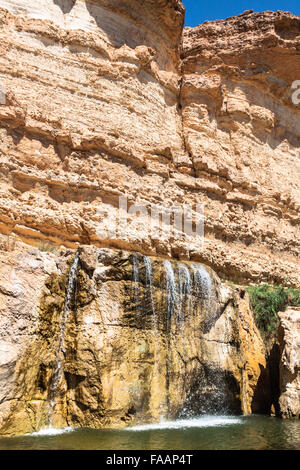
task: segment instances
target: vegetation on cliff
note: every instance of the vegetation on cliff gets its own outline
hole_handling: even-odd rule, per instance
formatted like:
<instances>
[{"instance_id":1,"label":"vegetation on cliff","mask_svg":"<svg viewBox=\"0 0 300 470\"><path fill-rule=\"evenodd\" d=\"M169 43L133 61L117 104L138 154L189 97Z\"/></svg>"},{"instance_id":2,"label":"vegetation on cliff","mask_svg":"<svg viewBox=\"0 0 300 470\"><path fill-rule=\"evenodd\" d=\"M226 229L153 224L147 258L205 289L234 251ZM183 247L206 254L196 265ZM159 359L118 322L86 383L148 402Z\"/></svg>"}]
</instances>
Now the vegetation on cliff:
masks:
<instances>
[{"instance_id":1,"label":"vegetation on cliff","mask_svg":"<svg viewBox=\"0 0 300 470\"><path fill-rule=\"evenodd\" d=\"M257 326L264 335L272 335L277 329L279 322L278 312L285 310L288 305L293 306L300 306L300 289L289 288L285 288L281 286L272 286L266 284L258 286L251 286L247 287L247 291L250 297L251 306L254 312Z\"/></svg>"}]
</instances>

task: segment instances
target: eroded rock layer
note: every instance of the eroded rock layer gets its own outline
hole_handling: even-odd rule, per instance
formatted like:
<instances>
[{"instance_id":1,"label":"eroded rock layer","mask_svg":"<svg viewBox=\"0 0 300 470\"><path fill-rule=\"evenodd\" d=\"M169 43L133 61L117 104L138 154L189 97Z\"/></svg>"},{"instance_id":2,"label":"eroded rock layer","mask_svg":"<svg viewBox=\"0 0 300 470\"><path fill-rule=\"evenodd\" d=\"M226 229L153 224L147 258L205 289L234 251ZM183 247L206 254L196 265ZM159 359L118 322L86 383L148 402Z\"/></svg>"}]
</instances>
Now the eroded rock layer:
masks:
<instances>
[{"instance_id":1,"label":"eroded rock layer","mask_svg":"<svg viewBox=\"0 0 300 470\"><path fill-rule=\"evenodd\" d=\"M0 1L1 29L1 48L0 79L6 89L6 105L1 105L1 230L11 230L29 242L44 238L73 247L78 242L135 246L139 243L149 250L151 243L149 235L130 233L123 240L121 235L113 240L98 235L96 229L102 217L97 213L106 208L112 212L118 209L118 197L125 194L132 201L145 199L147 204L164 201L166 194L161 194L161 185L165 183L165 193L169 185L169 170L177 156L184 154L180 131L181 121L177 111L179 91L179 49L183 20L183 9L179 1L146 2L84 1L79 0L64 8L65 2L47 1L32 3ZM175 199L170 189L170 200Z\"/></svg>"},{"instance_id":2,"label":"eroded rock layer","mask_svg":"<svg viewBox=\"0 0 300 470\"><path fill-rule=\"evenodd\" d=\"M299 346L300 328L300 308L291 307L280 314L280 325L279 334L281 346L280 377L280 388L281 394L279 400L280 412L283 418L300 418L300 350Z\"/></svg>"},{"instance_id":3,"label":"eroded rock layer","mask_svg":"<svg viewBox=\"0 0 300 470\"><path fill-rule=\"evenodd\" d=\"M217 244L223 241L224 250L229 252L227 262L218 258L221 270L238 270L260 279L270 270L271 279L282 282L284 278L299 282L299 183L300 109L292 100L292 84L300 75L300 18L286 12L246 13L223 21L207 22L195 28L185 28L183 35L183 81L181 93L181 100L186 148L192 158L197 180L208 179L213 186L214 198L206 191L206 213L211 222L208 226L209 237Z\"/></svg>"},{"instance_id":4,"label":"eroded rock layer","mask_svg":"<svg viewBox=\"0 0 300 470\"><path fill-rule=\"evenodd\" d=\"M0 258L1 351L0 376L0 434L7 435L36 431L45 426L121 427L146 422L156 422L163 418L189 417L205 413L250 413L257 383L266 364L264 346L253 320L245 291L222 284L213 271L200 264L176 262L115 250L81 246L77 256L69 250L55 254L46 253L13 240L8 244L2 239Z\"/></svg>"},{"instance_id":5,"label":"eroded rock layer","mask_svg":"<svg viewBox=\"0 0 300 470\"><path fill-rule=\"evenodd\" d=\"M238 281L265 280L296 285L299 281L299 107L291 102L291 83L299 78L299 19L287 13L248 14L223 21L208 22L194 29L185 28L180 46L185 11L179 0L166 1L60 0L25 2L18 0L0 0L0 82L6 93L6 102L0 105L0 232L19 236L27 243L37 245L43 240L73 248L79 243L141 251L149 255L160 255L204 262L223 276ZM126 230L119 223L119 232L112 234L107 229L112 219L122 216L119 206L119 196L127 197L129 205L176 207L204 205L206 219L204 247L198 238L180 237L168 232L166 225L158 236L148 228L148 214L141 214L139 227L131 226Z\"/></svg>"}]
</instances>

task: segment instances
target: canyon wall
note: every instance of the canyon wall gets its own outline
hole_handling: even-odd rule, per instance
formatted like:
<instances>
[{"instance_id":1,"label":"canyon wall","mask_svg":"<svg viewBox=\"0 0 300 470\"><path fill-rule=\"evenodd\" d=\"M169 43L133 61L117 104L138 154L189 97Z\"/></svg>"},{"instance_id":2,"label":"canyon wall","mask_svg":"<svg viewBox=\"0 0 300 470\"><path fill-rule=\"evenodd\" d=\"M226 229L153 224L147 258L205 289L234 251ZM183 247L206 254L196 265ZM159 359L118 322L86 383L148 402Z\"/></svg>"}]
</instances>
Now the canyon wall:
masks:
<instances>
[{"instance_id":1,"label":"canyon wall","mask_svg":"<svg viewBox=\"0 0 300 470\"><path fill-rule=\"evenodd\" d=\"M300 39L298 18L286 13L251 13L223 21L207 22L196 28L184 28L181 44L184 11L180 1L115 1L111 0L85 1L38 0L31 2L0 0L0 84L6 91L6 102L0 106L1 131L0 150L1 191L0 196L0 229L2 233L16 235L26 242L38 246L42 239L74 249L78 243L140 251L145 254L205 262L223 276L239 282L268 281L296 285L299 281L299 108L291 102L291 83L300 77L298 53ZM119 207L119 196L127 197L128 205L141 204L146 208L205 205L205 242L170 231L164 222L160 234L150 232L147 213L136 217L141 222L125 229L120 222L117 233L109 233L110 220L124 216Z\"/></svg>"},{"instance_id":2,"label":"canyon wall","mask_svg":"<svg viewBox=\"0 0 300 470\"><path fill-rule=\"evenodd\" d=\"M268 399L260 384L268 383L265 347L255 326L244 289L230 287L214 274L238 283L263 282L299 285L299 107L291 101L291 83L299 78L300 19L288 13L248 13L222 21L207 22L196 28L184 28L184 10L180 0L96 0L42 1L0 0L0 261L1 265L0 290L0 428L2 434L22 434L47 426L122 426L206 411L244 413L261 410ZM157 230L149 230L149 209L158 208L163 212L188 205L194 217L197 203L204 206L205 226L204 239L175 231L164 218ZM126 199L129 213L120 204L120 197ZM75 284L69 276L76 267ZM78 246L78 267L73 264ZM136 203L141 209L130 211Z\"/></svg>"},{"instance_id":3,"label":"canyon wall","mask_svg":"<svg viewBox=\"0 0 300 470\"><path fill-rule=\"evenodd\" d=\"M71 285L69 280L74 264L74 252L69 250L54 254L42 252L15 240L8 245L2 236L0 256L0 303L1 307L0 346L0 435L9 435L37 431L45 426L121 427L180 417L190 417L204 413L250 413L261 371L266 368L265 349L249 309L247 295L243 289L235 289L221 282L212 270L202 265L164 260L118 250L81 246Z\"/></svg>"},{"instance_id":4,"label":"canyon wall","mask_svg":"<svg viewBox=\"0 0 300 470\"><path fill-rule=\"evenodd\" d=\"M177 111L179 92L179 47L184 18L181 3L175 0L170 2L136 1L73 1L66 8L66 2L45 0L33 2L0 1L2 51L0 68L0 80L5 86L7 96L6 105L1 105L1 231L15 233L29 244L45 239L74 248L77 243L87 243L156 251L149 236L135 232L118 234L114 240L96 231L103 217L102 212L118 213L119 195L127 196L130 203L145 199L145 203L172 203L176 197L169 182L169 170L176 158L184 153L181 135L181 120ZM170 240L167 249L170 253Z\"/></svg>"},{"instance_id":5,"label":"canyon wall","mask_svg":"<svg viewBox=\"0 0 300 470\"><path fill-rule=\"evenodd\" d=\"M268 276L277 283L289 279L299 283L299 184L300 108L292 102L292 83L300 77L299 49L300 45L300 19L286 12L246 13L223 21L207 22L195 28L185 28L183 35L183 81L181 93L181 100L186 148L192 157L197 178L208 180L213 187L214 197L209 193L209 185L206 192L206 214L210 221L207 225L208 234L215 252L224 251L228 254L215 261L227 275L239 271L253 279L261 279Z\"/></svg>"}]
</instances>

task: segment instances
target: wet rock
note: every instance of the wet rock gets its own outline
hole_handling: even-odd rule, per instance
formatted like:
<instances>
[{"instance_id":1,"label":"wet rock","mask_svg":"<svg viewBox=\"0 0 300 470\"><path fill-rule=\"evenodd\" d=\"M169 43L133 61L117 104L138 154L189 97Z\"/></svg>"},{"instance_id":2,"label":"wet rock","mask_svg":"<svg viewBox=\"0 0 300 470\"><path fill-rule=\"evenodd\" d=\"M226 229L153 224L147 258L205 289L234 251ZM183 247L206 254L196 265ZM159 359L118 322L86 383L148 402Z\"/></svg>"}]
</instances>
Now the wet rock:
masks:
<instances>
[{"instance_id":1,"label":"wet rock","mask_svg":"<svg viewBox=\"0 0 300 470\"><path fill-rule=\"evenodd\" d=\"M30 432L51 424L58 427L69 425L88 427L122 427L129 424L159 421L163 417L193 416L204 412L249 413L261 370L266 366L264 345L255 326L246 295L222 283L211 269L200 264L171 261L118 250L109 250L82 246L79 250L78 265L74 268L74 252L54 259L53 272L47 276L39 263L31 264L29 275L26 266L19 264L18 275L23 287L23 294L17 297L10 294L10 289L0 293L1 306L4 312L0 343L2 349L0 373L2 400L0 408L1 434L6 435ZM16 253L10 251L9 256L15 265L18 255L25 256L29 248L19 242ZM2 278L8 278L7 253L0 253ZM67 259L66 270L60 274L54 268L63 259ZM101 270L101 283L99 279L99 266L108 270L108 276ZM53 260L52 253L42 255ZM58 360L61 373L57 374ZM10 283L16 282L12 276ZM22 323L17 319L21 315Z\"/></svg>"}]
</instances>

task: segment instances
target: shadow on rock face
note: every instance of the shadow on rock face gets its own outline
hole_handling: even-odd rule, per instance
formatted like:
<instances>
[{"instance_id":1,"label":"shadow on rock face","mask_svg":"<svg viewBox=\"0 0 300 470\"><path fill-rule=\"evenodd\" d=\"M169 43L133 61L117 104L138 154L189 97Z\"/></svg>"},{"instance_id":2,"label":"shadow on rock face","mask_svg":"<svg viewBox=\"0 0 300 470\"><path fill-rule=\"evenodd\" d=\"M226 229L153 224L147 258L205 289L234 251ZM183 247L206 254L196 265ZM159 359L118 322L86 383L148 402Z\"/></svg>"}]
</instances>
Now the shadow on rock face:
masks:
<instances>
[{"instance_id":1,"label":"shadow on rock face","mask_svg":"<svg viewBox=\"0 0 300 470\"><path fill-rule=\"evenodd\" d=\"M284 39L293 39L299 36L300 36L300 20L297 18L283 18L275 21L275 31L277 35Z\"/></svg>"},{"instance_id":2,"label":"shadow on rock face","mask_svg":"<svg viewBox=\"0 0 300 470\"><path fill-rule=\"evenodd\" d=\"M274 344L267 358L267 362L266 367L260 366L261 372L254 394L252 404L252 413L271 415L274 412L276 416L280 416L279 402L280 390L279 365L280 357L279 345Z\"/></svg>"},{"instance_id":3,"label":"shadow on rock face","mask_svg":"<svg viewBox=\"0 0 300 470\"><path fill-rule=\"evenodd\" d=\"M76 1L77 0L54 0L54 4L58 5L61 9L64 14L66 14L70 12L74 6Z\"/></svg>"}]
</instances>

